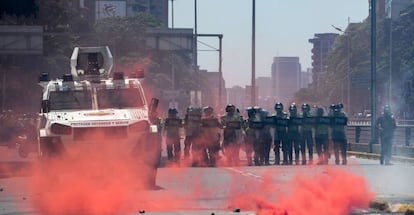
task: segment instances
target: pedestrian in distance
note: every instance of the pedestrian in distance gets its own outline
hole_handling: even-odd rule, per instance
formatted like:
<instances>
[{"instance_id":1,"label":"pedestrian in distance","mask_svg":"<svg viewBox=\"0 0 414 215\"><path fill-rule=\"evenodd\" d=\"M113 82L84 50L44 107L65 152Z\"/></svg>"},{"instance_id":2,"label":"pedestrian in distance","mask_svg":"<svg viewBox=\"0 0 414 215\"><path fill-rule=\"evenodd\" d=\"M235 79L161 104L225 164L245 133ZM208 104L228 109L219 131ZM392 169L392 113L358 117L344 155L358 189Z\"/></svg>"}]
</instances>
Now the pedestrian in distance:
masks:
<instances>
[{"instance_id":1,"label":"pedestrian in distance","mask_svg":"<svg viewBox=\"0 0 414 215\"><path fill-rule=\"evenodd\" d=\"M383 112L381 116L377 119L376 123L376 127L379 131L381 147L380 164L391 165L392 149L392 143L394 135L394 132L396 128L396 121L392 114L391 109L389 105L385 105L383 109Z\"/></svg>"}]
</instances>

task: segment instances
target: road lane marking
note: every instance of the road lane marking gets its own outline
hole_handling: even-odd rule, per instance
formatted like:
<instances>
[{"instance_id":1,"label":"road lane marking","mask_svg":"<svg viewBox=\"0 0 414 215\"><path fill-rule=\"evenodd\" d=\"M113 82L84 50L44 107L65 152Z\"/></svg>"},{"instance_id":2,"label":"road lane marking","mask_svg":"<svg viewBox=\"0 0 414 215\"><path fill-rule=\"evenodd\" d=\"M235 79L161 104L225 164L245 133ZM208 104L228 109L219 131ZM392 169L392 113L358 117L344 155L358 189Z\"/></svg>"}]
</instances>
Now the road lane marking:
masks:
<instances>
[{"instance_id":1,"label":"road lane marking","mask_svg":"<svg viewBox=\"0 0 414 215\"><path fill-rule=\"evenodd\" d=\"M225 167L227 168L224 168L228 170L236 173L246 177L250 177L255 179L258 180L263 180L263 177L259 175L257 175L253 173L248 172L238 169L231 167Z\"/></svg>"}]
</instances>

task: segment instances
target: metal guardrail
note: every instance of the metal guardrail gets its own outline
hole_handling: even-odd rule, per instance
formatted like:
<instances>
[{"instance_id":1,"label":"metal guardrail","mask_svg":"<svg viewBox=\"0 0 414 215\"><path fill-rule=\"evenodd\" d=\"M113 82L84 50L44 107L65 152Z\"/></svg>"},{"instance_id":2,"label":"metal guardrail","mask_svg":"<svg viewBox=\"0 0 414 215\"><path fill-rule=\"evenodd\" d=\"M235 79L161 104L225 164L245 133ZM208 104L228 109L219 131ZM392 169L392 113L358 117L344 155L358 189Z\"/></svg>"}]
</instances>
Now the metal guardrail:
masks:
<instances>
[{"instance_id":1,"label":"metal guardrail","mask_svg":"<svg viewBox=\"0 0 414 215\"><path fill-rule=\"evenodd\" d=\"M371 135L371 123L370 119L350 119L347 124L347 137L350 142L357 143L369 143ZM412 145L410 140L414 140L414 132L412 132L414 125L414 120L396 120L397 128L394 134L394 145L403 145L407 146ZM376 137L377 143L380 137Z\"/></svg>"},{"instance_id":2,"label":"metal guardrail","mask_svg":"<svg viewBox=\"0 0 414 215\"><path fill-rule=\"evenodd\" d=\"M347 124L347 139L352 150L362 152L369 152L369 144L372 140L371 139L371 124L370 119L350 119ZM397 127L394 133L393 146L394 147L393 152L394 155L409 157L414 158L414 141L413 143L410 141L414 140L414 132L411 131L414 130L414 120L397 120ZM373 144L373 150L376 154L380 152L380 143L379 134L377 131L377 136L374 142L378 144Z\"/></svg>"},{"instance_id":3,"label":"metal guardrail","mask_svg":"<svg viewBox=\"0 0 414 215\"><path fill-rule=\"evenodd\" d=\"M371 126L371 120L369 119L350 119L347 124L349 126ZM414 120L396 120L397 127L398 126L404 126L414 127Z\"/></svg>"}]
</instances>

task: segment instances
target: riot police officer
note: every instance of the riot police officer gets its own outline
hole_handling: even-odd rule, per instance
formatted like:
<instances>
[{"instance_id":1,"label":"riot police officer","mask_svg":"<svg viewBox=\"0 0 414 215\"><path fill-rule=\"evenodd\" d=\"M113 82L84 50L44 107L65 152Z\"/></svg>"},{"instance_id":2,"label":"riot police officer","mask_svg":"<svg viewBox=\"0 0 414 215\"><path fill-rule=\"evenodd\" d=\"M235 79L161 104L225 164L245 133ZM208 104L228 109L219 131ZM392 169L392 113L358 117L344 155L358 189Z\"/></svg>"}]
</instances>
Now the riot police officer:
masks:
<instances>
[{"instance_id":1,"label":"riot police officer","mask_svg":"<svg viewBox=\"0 0 414 215\"><path fill-rule=\"evenodd\" d=\"M274 108L276 112L274 116L273 116L275 121L274 124L275 128L274 129L274 143L273 148L274 146L275 160L275 165L280 165L280 150L282 147L283 157L283 164L288 164L287 142L285 138L286 138L286 128L288 123L287 114L287 113L283 111L284 107L282 103L278 102L279 103L276 103Z\"/></svg>"},{"instance_id":2,"label":"riot police officer","mask_svg":"<svg viewBox=\"0 0 414 215\"><path fill-rule=\"evenodd\" d=\"M302 106L302 113L303 123L301 127L301 133L302 139L301 148L305 153L302 158L302 164L306 164L306 147L308 149L309 159L309 164L313 164L313 129L314 125L313 120L314 119L310 111L310 107L309 104L305 103Z\"/></svg>"},{"instance_id":3,"label":"riot police officer","mask_svg":"<svg viewBox=\"0 0 414 215\"><path fill-rule=\"evenodd\" d=\"M180 141L180 129L182 126L182 121L178 116L178 112L176 108L169 108L168 111L168 116L165 120L165 127L166 141L167 155L168 161L173 162L178 162L180 159L181 150Z\"/></svg>"},{"instance_id":4,"label":"riot police officer","mask_svg":"<svg viewBox=\"0 0 414 215\"><path fill-rule=\"evenodd\" d=\"M331 106L331 116L332 120L331 125L331 138L333 143L335 159L335 164L340 164L339 152L341 151L342 165L346 165L347 163L347 146L346 129L347 121L348 119L346 113L342 111L343 107L344 106L340 103L332 105Z\"/></svg>"},{"instance_id":5,"label":"riot police officer","mask_svg":"<svg viewBox=\"0 0 414 215\"><path fill-rule=\"evenodd\" d=\"M184 128L185 132L184 149L184 156L187 160L190 156L190 152L191 146L196 142L198 135L199 137L201 118L201 109L190 106L186 109L186 114L184 118Z\"/></svg>"},{"instance_id":6,"label":"riot police officer","mask_svg":"<svg viewBox=\"0 0 414 215\"><path fill-rule=\"evenodd\" d=\"M253 150L254 142L256 138L255 135L255 131L249 124L254 120L255 116L255 111L253 107L248 107L246 110L248 119L247 117L243 127L246 135L246 137L244 145L244 152L245 150L248 166L252 166L253 164L253 160L252 156L253 154Z\"/></svg>"},{"instance_id":7,"label":"riot police officer","mask_svg":"<svg viewBox=\"0 0 414 215\"><path fill-rule=\"evenodd\" d=\"M301 153L302 159L302 164L303 164L305 152L303 148L300 147L301 145L300 126L302 121L297 112L297 108L295 103L294 103L290 105L289 110L289 122L287 130L287 142L288 140L287 148L288 146L287 152L288 154L289 164L293 164L292 155L293 153L292 148L292 144L294 149L295 155L295 164L298 165L300 160L299 156L299 152ZM305 163L306 165L306 160Z\"/></svg>"},{"instance_id":8,"label":"riot police officer","mask_svg":"<svg viewBox=\"0 0 414 215\"><path fill-rule=\"evenodd\" d=\"M223 148L225 155L227 159L228 165L234 165L239 166L239 153L241 141L243 139L243 135L242 126L243 122L242 118L236 111L236 107L232 104L228 104L225 108L226 114L221 117L221 122L223 129Z\"/></svg>"},{"instance_id":9,"label":"riot police officer","mask_svg":"<svg viewBox=\"0 0 414 215\"><path fill-rule=\"evenodd\" d=\"M204 106L203 109L203 114L201 120L200 141L199 141L193 145L194 149L193 150L196 156L195 156L199 165L204 165L214 167L217 165L217 161L219 157L220 145L220 123L214 112L214 109L210 106Z\"/></svg>"},{"instance_id":10,"label":"riot police officer","mask_svg":"<svg viewBox=\"0 0 414 215\"><path fill-rule=\"evenodd\" d=\"M270 152L272 145L272 139L271 128L273 125L273 117L268 116L268 111L264 109L261 109L260 116L261 114L261 118L264 123L264 128L262 129L261 136L261 140L263 147L262 153L264 154L262 156L264 160L264 165L270 165Z\"/></svg>"},{"instance_id":11,"label":"riot police officer","mask_svg":"<svg viewBox=\"0 0 414 215\"><path fill-rule=\"evenodd\" d=\"M391 160L392 152L392 141L396 127L396 121L393 116L391 112L391 109L389 105L385 105L383 108L383 114L377 119L376 126L379 132L380 136L381 149L380 164L391 165L390 160Z\"/></svg>"},{"instance_id":12,"label":"riot police officer","mask_svg":"<svg viewBox=\"0 0 414 215\"><path fill-rule=\"evenodd\" d=\"M260 166L265 164L264 141L264 135L263 131L265 126L263 118L262 108L258 107L260 106L256 106L251 109L253 109L252 114L248 119L249 133L250 138L252 138L252 142L254 151L254 163L256 166Z\"/></svg>"},{"instance_id":13,"label":"riot police officer","mask_svg":"<svg viewBox=\"0 0 414 215\"><path fill-rule=\"evenodd\" d=\"M317 121L315 125L315 141L316 149L318 156L318 163L316 163L320 165L323 164L328 164L329 154L329 130L330 120L328 117L324 117L324 109L320 107L318 107L316 113Z\"/></svg>"}]
</instances>

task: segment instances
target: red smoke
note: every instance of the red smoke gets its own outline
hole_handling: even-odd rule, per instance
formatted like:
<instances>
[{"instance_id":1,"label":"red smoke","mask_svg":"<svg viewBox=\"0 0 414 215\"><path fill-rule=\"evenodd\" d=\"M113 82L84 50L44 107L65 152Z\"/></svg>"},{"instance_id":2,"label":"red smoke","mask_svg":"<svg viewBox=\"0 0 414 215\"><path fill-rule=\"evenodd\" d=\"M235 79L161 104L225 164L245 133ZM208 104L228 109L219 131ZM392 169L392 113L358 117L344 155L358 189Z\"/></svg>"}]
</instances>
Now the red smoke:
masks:
<instances>
[{"instance_id":1,"label":"red smoke","mask_svg":"<svg viewBox=\"0 0 414 215\"><path fill-rule=\"evenodd\" d=\"M261 215L308 214L322 214L337 215L348 214L352 208L367 208L374 195L369 189L364 178L356 175L341 167L333 166L307 166L306 173L293 174L301 168L297 166L281 167L257 167L266 172L261 180L239 172L249 171L249 168L223 169L214 174L221 174L232 176L229 180L217 183L215 175L209 175L213 170L209 168L200 168L189 171L191 167L186 167L178 165L168 169L160 169L169 173L161 176L166 184L159 184L165 187L169 183L186 185L184 187L165 190L161 195L158 191L147 191L140 180L147 173L144 168L138 166L133 158L125 155L124 151L119 151L116 145L96 144L92 145L78 145L75 150L70 153L74 156L51 163L49 171L45 172L37 168L31 190L41 195L32 202L36 210L43 214L115 214L135 212L139 209L144 209L148 211L181 211L187 208L201 208L200 199L218 198L221 202L216 209L231 209L238 207L243 211L254 211ZM229 189L231 194L220 192ZM156 204L148 204L149 201Z\"/></svg>"},{"instance_id":2,"label":"red smoke","mask_svg":"<svg viewBox=\"0 0 414 215\"><path fill-rule=\"evenodd\" d=\"M341 168L330 167L322 171L315 169L315 173L309 175L303 174L295 175L287 184L282 186L272 183L270 177L266 176L262 184L254 189L251 188L249 192L242 195L235 196L232 200L232 204L241 207L243 211L249 210L256 211L262 215L276 215L293 214L297 215L322 214L336 215L349 214L352 208L368 208L370 201L374 199L375 195L369 188L364 178L356 175ZM277 180L278 176L273 176Z\"/></svg>"},{"instance_id":3,"label":"red smoke","mask_svg":"<svg viewBox=\"0 0 414 215\"><path fill-rule=\"evenodd\" d=\"M35 172L35 178L32 188L35 193L40 193L40 198L36 199L34 203L35 208L44 214L114 214L127 211L129 210L135 196L145 189L143 179L148 172L143 166L137 165L137 161L131 155L119 150L119 147L113 144L109 145L99 143L90 145L78 145L71 151L70 156L57 160L55 160L47 165L39 165Z\"/></svg>"}]
</instances>

